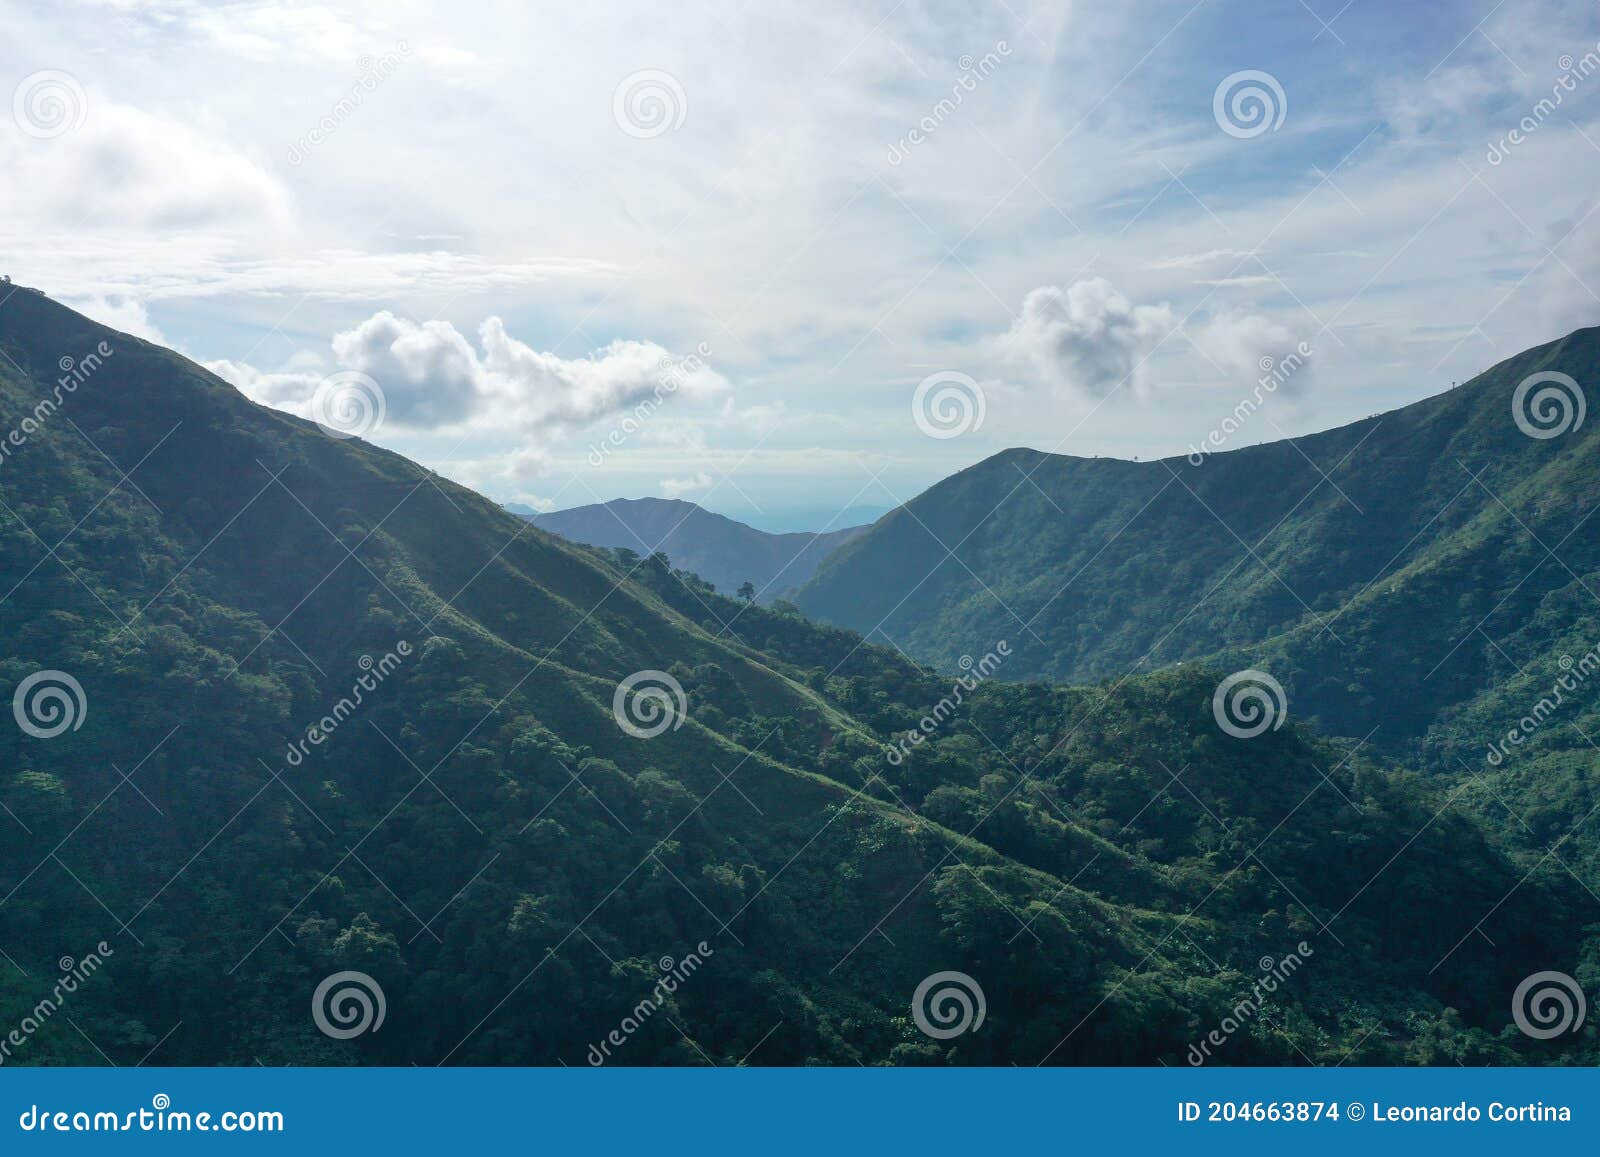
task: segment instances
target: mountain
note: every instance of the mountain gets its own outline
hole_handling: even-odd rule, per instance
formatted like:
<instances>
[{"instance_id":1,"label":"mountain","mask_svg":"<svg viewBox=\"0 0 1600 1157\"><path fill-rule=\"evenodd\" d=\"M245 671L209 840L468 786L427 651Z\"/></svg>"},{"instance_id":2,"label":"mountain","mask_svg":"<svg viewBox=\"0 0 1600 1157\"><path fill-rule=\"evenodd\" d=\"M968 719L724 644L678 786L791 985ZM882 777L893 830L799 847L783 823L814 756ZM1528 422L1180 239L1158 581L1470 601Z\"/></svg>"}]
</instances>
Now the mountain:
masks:
<instances>
[{"instance_id":1,"label":"mountain","mask_svg":"<svg viewBox=\"0 0 1600 1157\"><path fill-rule=\"evenodd\" d=\"M1556 859L1519 860L1485 813L1461 811L1434 781L1321 738L1297 721L1247 740L1220 729L1210 702L1220 672L1189 665L1097 687L1007 684L1010 646L986 650L959 683L795 612L726 598L688 571L562 540L398 455L262 407L179 355L96 324L40 295L17 290L0 308L0 688L12 696L15 727L0 728L0 1010L8 1064L1186 1064L1202 1042L1215 1063L1589 1063L1600 1059L1589 1035L1537 1042L1509 1023L1509 994L1530 972L1595 959L1593 900Z\"/></svg>"},{"instance_id":2,"label":"mountain","mask_svg":"<svg viewBox=\"0 0 1600 1157\"><path fill-rule=\"evenodd\" d=\"M1561 373L1578 383L1600 383L1600 330L1586 329L1515 356L1445 394L1323 433L1225 452L1140 463L1007 450L935 485L830 557L795 599L807 613L887 641L944 670L1007 637L1017 652L1004 677L1090 680L1182 661L1266 669L1287 689L1291 710L1330 731L1414 754L1431 726L1529 663L1555 659L1550 642L1587 622L1582 651L1600 641L1593 594L1600 589L1600 536L1591 517L1600 501L1599 428L1574 411L1575 428L1553 437L1530 437L1513 417L1513 397L1530 374Z\"/></svg>"},{"instance_id":3,"label":"mountain","mask_svg":"<svg viewBox=\"0 0 1600 1157\"><path fill-rule=\"evenodd\" d=\"M734 594L745 581L756 587L758 601L770 602L808 579L828 554L866 529L863 525L815 533L767 533L681 500L645 498L635 500L623 499L530 517L535 525L576 542L629 550L641 555L663 552L678 566L702 577L723 593Z\"/></svg>"},{"instance_id":4,"label":"mountain","mask_svg":"<svg viewBox=\"0 0 1600 1157\"><path fill-rule=\"evenodd\" d=\"M751 519L751 525L777 533L809 532L812 527L864 527L876 521L891 510L893 506L870 504L854 504L843 509L820 507L813 509L787 509L759 515Z\"/></svg>"}]
</instances>

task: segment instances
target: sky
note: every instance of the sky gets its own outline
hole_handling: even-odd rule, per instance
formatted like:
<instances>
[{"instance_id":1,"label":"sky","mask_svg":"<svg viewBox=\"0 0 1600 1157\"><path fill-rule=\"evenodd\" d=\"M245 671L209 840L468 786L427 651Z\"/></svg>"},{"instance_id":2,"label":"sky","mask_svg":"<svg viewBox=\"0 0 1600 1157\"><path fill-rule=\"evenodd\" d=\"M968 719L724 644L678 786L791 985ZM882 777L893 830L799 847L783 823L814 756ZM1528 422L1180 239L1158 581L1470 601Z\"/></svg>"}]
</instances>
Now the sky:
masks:
<instances>
[{"instance_id":1,"label":"sky","mask_svg":"<svg viewBox=\"0 0 1600 1157\"><path fill-rule=\"evenodd\" d=\"M260 401L401 452L497 500L552 510L620 497L681 497L772 530L846 525L851 508L888 508L1004 448L1145 459L1299 436L1422 399L1519 351L1600 319L1600 10L1591 0L1088 3L725 0L715 3L201 3L184 0L0 1L0 84L12 93L11 118L0 120L0 270L122 330L177 348ZM1263 402L1244 422L1224 424L1248 396Z\"/></svg>"}]
</instances>

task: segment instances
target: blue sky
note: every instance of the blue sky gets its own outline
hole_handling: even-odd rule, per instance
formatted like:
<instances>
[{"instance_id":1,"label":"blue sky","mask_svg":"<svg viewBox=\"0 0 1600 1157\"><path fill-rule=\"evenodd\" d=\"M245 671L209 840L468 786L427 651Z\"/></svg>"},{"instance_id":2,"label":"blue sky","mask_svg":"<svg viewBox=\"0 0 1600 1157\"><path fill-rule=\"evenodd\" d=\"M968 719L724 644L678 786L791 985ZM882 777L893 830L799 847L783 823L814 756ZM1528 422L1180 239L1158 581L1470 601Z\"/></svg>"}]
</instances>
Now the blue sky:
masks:
<instances>
[{"instance_id":1,"label":"blue sky","mask_svg":"<svg viewBox=\"0 0 1600 1157\"><path fill-rule=\"evenodd\" d=\"M0 124L0 234L7 271L123 328L166 341L268 404L309 415L350 382L382 392L383 420L362 432L498 499L561 507L620 496L678 495L761 525L817 525L848 505L889 506L1005 446L1118 457L1180 455L1215 431L1270 367L1293 367L1227 447L1307 433L1431 395L1522 348L1600 320L1600 70L1600 15L1593 3L1182 2L1133 5L903 2L638 5L232 4L71 0L51 7L0 3L0 72L14 92L11 122ZM1233 119L1227 97L1242 87L1263 96Z\"/></svg>"}]
</instances>

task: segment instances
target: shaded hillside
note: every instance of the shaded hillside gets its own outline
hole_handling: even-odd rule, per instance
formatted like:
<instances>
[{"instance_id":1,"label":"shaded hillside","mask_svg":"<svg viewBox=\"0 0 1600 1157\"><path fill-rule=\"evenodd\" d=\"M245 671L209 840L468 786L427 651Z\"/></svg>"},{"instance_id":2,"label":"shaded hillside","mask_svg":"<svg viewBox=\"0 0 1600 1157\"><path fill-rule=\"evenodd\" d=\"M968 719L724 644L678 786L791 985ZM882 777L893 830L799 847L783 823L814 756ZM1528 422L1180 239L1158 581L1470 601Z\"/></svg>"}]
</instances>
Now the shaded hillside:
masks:
<instances>
[{"instance_id":1,"label":"shaded hillside","mask_svg":"<svg viewBox=\"0 0 1600 1157\"><path fill-rule=\"evenodd\" d=\"M0 425L15 431L0 469L0 684L21 703L0 739L0 1022L23 1023L65 959L108 945L108 963L6 1063L584 1064L592 1045L632 1022L614 1060L627 1064L1172 1063L1230 1012L1264 965L1306 945L1306 971L1234 1034L1219 1063L1595 1061L1589 1037L1533 1042L1508 1025L1507 994L1529 972L1580 960L1594 902L1553 863L1529 873L1425 783L1290 727L1247 741L1220 732L1208 706L1217 673L1188 668L1099 689L984 684L949 712L950 681L846 632L720 596L691 573L560 540L402 458L263 408L179 356L107 329L32 293L0 302ZM949 969L969 973L987 993L986 1023L957 1039L934 1040L907 1013L919 982ZM383 1030L341 1041L318 1029L310 1009L319 981L347 970L369 974L387 995ZM624 692L638 674L683 693L664 718ZM693 954L700 968L642 1022L639 1002ZM936 709L946 722L898 761L885 748ZM40 674L82 689L52 701L29 694ZM64 357L84 380L56 400ZM1440 959L1483 914L1482 937Z\"/></svg>"},{"instance_id":2,"label":"shaded hillside","mask_svg":"<svg viewBox=\"0 0 1600 1157\"><path fill-rule=\"evenodd\" d=\"M768 603L808 580L826 556L867 529L863 525L814 533L766 533L705 509L692 502L653 498L623 499L530 517L536 526L580 543L629 550L641 556L664 552L675 565L700 576L724 594L735 594L745 582L754 585L757 600Z\"/></svg>"},{"instance_id":3,"label":"shaded hillside","mask_svg":"<svg viewBox=\"0 0 1600 1157\"><path fill-rule=\"evenodd\" d=\"M1204 457L1140 463L1006 451L934 486L831 557L796 599L809 614L884 638L941 667L1001 636L1014 640L1018 657L1005 676L1084 680L1203 657L1227 668L1266 665L1289 690L1293 710L1341 735L1374 737L1397 751L1418 740L1442 713L1491 687L1504 666L1496 646L1548 604L1584 587L1599 591L1600 537L1590 519L1600 495L1595 421L1548 440L1526 436L1512 418L1517 384L1535 371L1560 370L1581 382L1600 383L1600 331L1588 329L1509 359L1447 394L1324 433Z\"/></svg>"}]
</instances>

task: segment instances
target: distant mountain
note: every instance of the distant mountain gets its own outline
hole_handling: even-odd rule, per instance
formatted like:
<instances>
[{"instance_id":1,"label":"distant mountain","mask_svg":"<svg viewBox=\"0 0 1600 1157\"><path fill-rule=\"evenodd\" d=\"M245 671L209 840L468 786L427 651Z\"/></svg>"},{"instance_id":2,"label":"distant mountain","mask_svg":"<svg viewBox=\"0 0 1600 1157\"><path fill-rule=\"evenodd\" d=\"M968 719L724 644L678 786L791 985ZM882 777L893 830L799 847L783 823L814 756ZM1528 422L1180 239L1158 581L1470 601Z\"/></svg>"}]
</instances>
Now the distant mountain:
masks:
<instances>
[{"instance_id":1,"label":"distant mountain","mask_svg":"<svg viewBox=\"0 0 1600 1157\"><path fill-rule=\"evenodd\" d=\"M983 681L1010 661L998 647L960 685L840 629L718 595L689 572L565 542L399 456L254 404L203 368L30 293L0 301L0 693L13 705L0 746L0 1025L34 1025L4 1064L833 1064L1193 1064L1189 1050L1230 1025L1218 1063L1596 1063L1591 1036L1536 1041L1511 1027L1509 993L1532 971L1595 958L1588 899L1557 858L1524 864L1432 784L1321 739L1295 722L1248 740L1221 730L1209 703L1218 673L1186 666L1101 689ZM63 969L93 950L103 963L50 1018ZM1302 971L1261 1004L1262 978L1292 954ZM925 1029L955 1014L954 976L972 1013L959 1036ZM333 1031L382 1007L381 1031Z\"/></svg>"},{"instance_id":2,"label":"distant mountain","mask_svg":"<svg viewBox=\"0 0 1600 1157\"><path fill-rule=\"evenodd\" d=\"M1582 397L1568 397L1567 432L1546 438L1532 407L1550 406L1546 419L1560 421L1554 395L1540 402L1538 391L1565 387L1530 375L1558 372L1591 391L1600 386L1600 329L1585 329L1513 357L1449 392L1328 432L1211 455L1140 463L1007 450L933 486L831 556L796 599L807 614L866 633L947 670L1007 637L1017 652L1004 677L1087 681L1189 659L1269 670L1288 690L1293 710L1337 733L1411 750L1447 712L1502 684L1507 673L1553 658L1553 640L1600 642L1596 595L1600 587L1600 422L1583 420Z\"/></svg>"},{"instance_id":3,"label":"distant mountain","mask_svg":"<svg viewBox=\"0 0 1600 1157\"><path fill-rule=\"evenodd\" d=\"M745 581L754 584L759 602L769 603L808 580L828 554L864 531L866 526L846 524L845 528L817 533L802 532L778 534L760 531L687 501L650 498L617 500L546 514L524 515L541 528L585 544L630 550L642 555L664 552L674 565L700 576L722 593L733 595Z\"/></svg>"},{"instance_id":4,"label":"distant mountain","mask_svg":"<svg viewBox=\"0 0 1600 1157\"><path fill-rule=\"evenodd\" d=\"M849 506L842 511L825 507L809 510L791 509L747 517L747 523L758 529L776 533L815 532L816 528L856 527L870 525L894 508L886 505L862 504Z\"/></svg>"}]
</instances>

